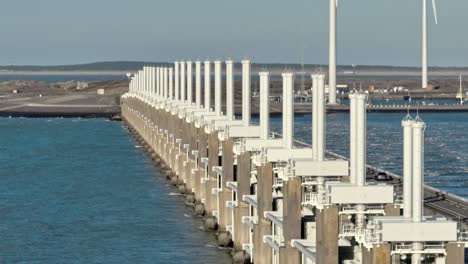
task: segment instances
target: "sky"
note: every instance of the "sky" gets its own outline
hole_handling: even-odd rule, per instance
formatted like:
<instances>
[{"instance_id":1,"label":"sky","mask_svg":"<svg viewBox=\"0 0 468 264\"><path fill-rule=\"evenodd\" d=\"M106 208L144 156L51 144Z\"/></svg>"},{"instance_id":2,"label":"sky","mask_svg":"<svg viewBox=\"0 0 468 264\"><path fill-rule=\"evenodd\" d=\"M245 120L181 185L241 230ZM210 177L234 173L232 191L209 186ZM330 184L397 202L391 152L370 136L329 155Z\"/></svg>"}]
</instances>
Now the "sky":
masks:
<instances>
[{"instance_id":1,"label":"sky","mask_svg":"<svg viewBox=\"0 0 468 264\"><path fill-rule=\"evenodd\" d=\"M3 0L0 12L0 65L55 65L124 60L157 62L164 61L231 58L237 60L247 57L258 63L300 63L303 55L305 63L326 64L328 60L328 0L89 0ZM421 0L338 0L338 64L414 66L419 66L421 59ZM437 1L439 24L435 25L429 0L428 4L429 46L429 65L434 66L468 66L468 0Z\"/></svg>"}]
</instances>

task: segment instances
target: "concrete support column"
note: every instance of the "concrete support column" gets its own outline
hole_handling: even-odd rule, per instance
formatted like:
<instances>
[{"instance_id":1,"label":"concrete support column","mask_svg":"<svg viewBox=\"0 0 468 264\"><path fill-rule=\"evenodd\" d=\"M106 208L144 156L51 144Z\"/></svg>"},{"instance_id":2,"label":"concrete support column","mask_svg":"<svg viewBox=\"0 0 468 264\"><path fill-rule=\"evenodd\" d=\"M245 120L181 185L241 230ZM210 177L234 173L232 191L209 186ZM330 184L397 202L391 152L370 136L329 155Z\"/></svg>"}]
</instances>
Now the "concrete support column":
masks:
<instances>
[{"instance_id":1,"label":"concrete support column","mask_svg":"<svg viewBox=\"0 0 468 264\"><path fill-rule=\"evenodd\" d=\"M273 211L272 203L273 205L272 189L273 191L273 168L272 163L266 163L257 169L258 173L257 192L257 204L258 224L254 226L254 236L253 240L255 252L253 260L254 263L272 263L271 247L267 244L263 242L263 235L270 235L272 231L271 223L263 217L265 211Z\"/></svg>"},{"instance_id":2,"label":"concrete support column","mask_svg":"<svg viewBox=\"0 0 468 264\"><path fill-rule=\"evenodd\" d=\"M391 245L388 243L381 243L377 244L374 244L373 248L369 250L363 247L362 249L363 253L363 259L362 264L392 264Z\"/></svg>"},{"instance_id":3,"label":"concrete support column","mask_svg":"<svg viewBox=\"0 0 468 264\"><path fill-rule=\"evenodd\" d=\"M402 122L403 130L403 189L404 187L403 194L403 215L408 218L412 218L412 198L413 200L412 193L412 144L413 146L412 137L412 124L413 122L408 115Z\"/></svg>"},{"instance_id":4,"label":"concrete support column","mask_svg":"<svg viewBox=\"0 0 468 264\"><path fill-rule=\"evenodd\" d=\"M193 62L189 61L187 63L187 100L190 105L192 105L193 101L192 93L193 89L192 83L193 79L192 67L192 63Z\"/></svg>"},{"instance_id":5,"label":"concrete support column","mask_svg":"<svg viewBox=\"0 0 468 264\"><path fill-rule=\"evenodd\" d=\"M261 72L259 73L260 77L260 130L261 130L260 134L260 138L266 140L269 138L269 129L270 131L269 120L270 117L269 112L269 101L270 73L268 72Z\"/></svg>"},{"instance_id":6,"label":"concrete support column","mask_svg":"<svg viewBox=\"0 0 468 264\"><path fill-rule=\"evenodd\" d=\"M211 62L209 61L205 61L204 64L204 106L206 111L209 112L211 107Z\"/></svg>"},{"instance_id":7,"label":"concrete support column","mask_svg":"<svg viewBox=\"0 0 468 264\"><path fill-rule=\"evenodd\" d=\"M159 97L162 99L164 99L164 92L165 88L164 83L164 67L160 67L159 79L160 91Z\"/></svg>"},{"instance_id":8,"label":"concrete support column","mask_svg":"<svg viewBox=\"0 0 468 264\"><path fill-rule=\"evenodd\" d=\"M233 139L228 139L221 142L222 146L222 180L221 184L223 191L219 195L219 203L220 207L219 218L219 230L226 231L226 226L230 224L231 216L231 209L226 206L226 202L232 200L232 192L226 187L226 183L234 181L234 168L233 143Z\"/></svg>"},{"instance_id":9,"label":"concrete support column","mask_svg":"<svg viewBox=\"0 0 468 264\"><path fill-rule=\"evenodd\" d=\"M251 115L251 61L249 60L243 60L242 63L242 116L243 124L244 126L248 126L250 125Z\"/></svg>"},{"instance_id":10,"label":"concrete support column","mask_svg":"<svg viewBox=\"0 0 468 264\"><path fill-rule=\"evenodd\" d=\"M424 191L423 193L424 175L424 135L425 123L418 118L412 123L413 133L412 135L413 139L413 147L412 149L413 153L412 157L413 161L413 193L412 216L413 222L419 222L423 221L423 199ZM412 254L412 264L417 264L421 263L421 254L417 253ZM413 250L422 250L424 245L420 242L413 242Z\"/></svg>"},{"instance_id":11,"label":"concrete support column","mask_svg":"<svg viewBox=\"0 0 468 264\"><path fill-rule=\"evenodd\" d=\"M318 128L317 122L318 118L317 116L318 114L316 109L317 109L318 94L317 89L318 91L318 82L317 75L313 74L312 77L312 158L313 160L317 160L317 145L318 137L317 126Z\"/></svg>"},{"instance_id":12,"label":"concrete support column","mask_svg":"<svg viewBox=\"0 0 468 264\"><path fill-rule=\"evenodd\" d=\"M464 243L450 242L446 244L446 250L447 254L445 263L450 264L461 264L465 263L465 254Z\"/></svg>"},{"instance_id":13,"label":"concrete support column","mask_svg":"<svg viewBox=\"0 0 468 264\"><path fill-rule=\"evenodd\" d=\"M217 209L216 199L212 193L212 189L216 187L216 180L217 176L215 172L213 172L212 168L219 165L219 145L218 132L213 133L208 135L209 139L208 152L208 158L209 162L208 169L208 174L210 179L207 185L206 210L211 213Z\"/></svg>"},{"instance_id":14,"label":"concrete support column","mask_svg":"<svg viewBox=\"0 0 468 264\"><path fill-rule=\"evenodd\" d=\"M156 92L154 96L156 99L160 99L161 97L161 82L160 84L161 76L161 69L160 67L156 67L155 72L155 78L156 88Z\"/></svg>"},{"instance_id":15,"label":"concrete support column","mask_svg":"<svg viewBox=\"0 0 468 264\"><path fill-rule=\"evenodd\" d=\"M350 93L348 97L349 97L350 103L350 181L352 184L356 184L357 180L357 172L356 168L357 156L356 148L357 144L357 114L358 110L356 98L356 94L354 93Z\"/></svg>"},{"instance_id":16,"label":"concrete support column","mask_svg":"<svg viewBox=\"0 0 468 264\"><path fill-rule=\"evenodd\" d=\"M234 64L232 60L228 60L227 62L226 60L226 113L228 120L234 120L234 75L233 64Z\"/></svg>"},{"instance_id":17,"label":"concrete support column","mask_svg":"<svg viewBox=\"0 0 468 264\"><path fill-rule=\"evenodd\" d=\"M173 79L174 81L173 76L173 68L169 68L168 74L169 88L169 100L173 100Z\"/></svg>"},{"instance_id":18,"label":"concrete support column","mask_svg":"<svg viewBox=\"0 0 468 264\"><path fill-rule=\"evenodd\" d=\"M412 125L413 131L412 138L413 136L413 153L412 157L413 161L413 222L421 222L423 215L423 195L424 173L424 135L425 123L420 120L415 120Z\"/></svg>"},{"instance_id":19,"label":"concrete support column","mask_svg":"<svg viewBox=\"0 0 468 264\"><path fill-rule=\"evenodd\" d=\"M197 108L201 108L201 61L196 61L195 64L195 100L196 106Z\"/></svg>"},{"instance_id":20,"label":"concrete support column","mask_svg":"<svg viewBox=\"0 0 468 264\"><path fill-rule=\"evenodd\" d=\"M221 96L222 90L222 86L221 82L222 78L221 73L222 68L221 61L216 61L214 62L215 70L214 68L215 74L215 114L219 116L223 115L222 114L221 104L222 98L222 94Z\"/></svg>"},{"instance_id":21,"label":"concrete support column","mask_svg":"<svg viewBox=\"0 0 468 264\"><path fill-rule=\"evenodd\" d=\"M175 88L174 86L175 91L174 95L175 97L174 101L179 101L180 97L179 96L179 82L180 78L179 71L179 62L175 62L174 71L174 78Z\"/></svg>"},{"instance_id":22,"label":"concrete support column","mask_svg":"<svg viewBox=\"0 0 468 264\"><path fill-rule=\"evenodd\" d=\"M181 61L183 62L180 62L180 85L181 93L180 91L181 98L180 102L186 102L186 65L185 61Z\"/></svg>"},{"instance_id":23,"label":"concrete support column","mask_svg":"<svg viewBox=\"0 0 468 264\"><path fill-rule=\"evenodd\" d=\"M316 121L317 129L316 128L317 136L317 157L316 157L318 161L323 161L325 156L326 135L325 130L326 130L325 121L326 116L325 111L326 111L325 106L325 75L319 74L317 77L317 87L318 85L317 92L317 123Z\"/></svg>"},{"instance_id":24,"label":"concrete support column","mask_svg":"<svg viewBox=\"0 0 468 264\"><path fill-rule=\"evenodd\" d=\"M339 232L339 219L338 208L335 206L330 206L321 210L316 210L316 219L317 253L317 263L324 264L334 264L338 263L339 257L338 236Z\"/></svg>"},{"instance_id":25,"label":"concrete support column","mask_svg":"<svg viewBox=\"0 0 468 264\"><path fill-rule=\"evenodd\" d=\"M251 160L251 152L245 152L238 156L237 177L238 190L237 194L238 200L238 205L234 212L235 216L234 215L235 220L234 227L235 231L234 238L234 249L238 251L242 250L242 244L248 243L249 239L249 229L248 225L244 224L242 220L243 216L249 216L249 205L242 200L244 195L250 195Z\"/></svg>"},{"instance_id":26,"label":"concrete support column","mask_svg":"<svg viewBox=\"0 0 468 264\"><path fill-rule=\"evenodd\" d=\"M163 95L164 101L167 101L168 95L168 69L169 68L165 67L163 69Z\"/></svg>"},{"instance_id":27,"label":"concrete support column","mask_svg":"<svg viewBox=\"0 0 468 264\"><path fill-rule=\"evenodd\" d=\"M299 251L291 246L291 239L301 239L302 231L301 203L302 201L302 187L301 185L302 181L300 177L293 177L283 182L283 235L285 243L285 247L279 250L280 263L297 264L301 264L301 255Z\"/></svg>"},{"instance_id":28,"label":"concrete support column","mask_svg":"<svg viewBox=\"0 0 468 264\"><path fill-rule=\"evenodd\" d=\"M366 178L366 171L367 173L366 164L366 102L365 104L366 99L366 95L362 93L356 94L357 107L358 109L356 119L356 125L357 131L356 137L357 141L356 152L356 157L357 185L362 186L365 184Z\"/></svg>"}]
</instances>

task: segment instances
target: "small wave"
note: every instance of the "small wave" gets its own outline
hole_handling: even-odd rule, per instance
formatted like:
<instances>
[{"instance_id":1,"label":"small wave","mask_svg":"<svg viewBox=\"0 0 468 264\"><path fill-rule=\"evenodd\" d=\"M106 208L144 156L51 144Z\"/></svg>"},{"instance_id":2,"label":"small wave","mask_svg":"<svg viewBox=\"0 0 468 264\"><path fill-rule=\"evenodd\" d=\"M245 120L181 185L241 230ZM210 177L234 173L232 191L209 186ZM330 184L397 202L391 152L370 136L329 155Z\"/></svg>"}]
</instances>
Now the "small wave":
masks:
<instances>
[{"instance_id":1,"label":"small wave","mask_svg":"<svg viewBox=\"0 0 468 264\"><path fill-rule=\"evenodd\" d=\"M205 244L205 247L212 248L216 248L219 246L210 244Z\"/></svg>"},{"instance_id":2,"label":"small wave","mask_svg":"<svg viewBox=\"0 0 468 264\"><path fill-rule=\"evenodd\" d=\"M206 229L202 226L199 226L198 229L200 230L204 230Z\"/></svg>"},{"instance_id":3,"label":"small wave","mask_svg":"<svg viewBox=\"0 0 468 264\"><path fill-rule=\"evenodd\" d=\"M135 148L141 148L143 146L137 145L135 145Z\"/></svg>"},{"instance_id":4,"label":"small wave","mask_svg":"<svg viewBox=\"0 0 468 264\"><path fill-rule=\"evenodd\" d=\"M172 196L178 196L183 195L181 193L171 192L167 195Z\"/></svg>"},{"instance_id":5,"label":"small wave","mask_svg":"<svg viewBox=\"0 0 468 264\"><path fill-rule=\"evenodd\" d=\"M192 216L188 214L184 214L184 217L189 218Z\"/></svg>"}]
</instances>

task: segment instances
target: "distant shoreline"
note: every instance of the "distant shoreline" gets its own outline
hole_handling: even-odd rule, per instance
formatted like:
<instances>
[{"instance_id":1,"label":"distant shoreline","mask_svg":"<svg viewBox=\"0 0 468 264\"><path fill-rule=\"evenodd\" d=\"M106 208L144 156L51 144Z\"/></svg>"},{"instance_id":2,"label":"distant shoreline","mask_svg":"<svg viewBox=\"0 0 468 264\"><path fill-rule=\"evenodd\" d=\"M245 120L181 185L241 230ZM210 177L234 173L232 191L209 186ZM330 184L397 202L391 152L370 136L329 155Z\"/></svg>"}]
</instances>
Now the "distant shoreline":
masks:
<instances>
[{"instance_id":1,"label":"distant shoreline","mask_svg":"<svg viewBox=\"0 0 468 264\"><path fill-rule=\"evenodd\" d=\"M48 70L40 71L4 71L0 70L0 75L37 75L41 76L46 75L117 75L115 76L120 75L126 76L126 74L130 71L114 71L110 70L88 71L52 71Z\"/></svg>"},{"instance_id":2,"label":"distant shoreline","mask_svg":"<svg viewBox=\"0 0 468 264\"><path fill-rule=\"evenodd\" d=\"M27 71L12 71L0 70L0 76L13 75L36 75L40 76L55 75L113 75L117 76L119 75L126 76L127 73L133 73L136 71L123 71L107 70L87 71L83 70L71 71L57 71L49 70ZM368 77L402 76L411 77L418 77L421 73L417 71L406 71L384 70L377 70L373 71L367 70L361 70L363 71L358 71L354 74L348 71L338 71L337 73L339 78L347 78L367 76ZM444 70L435 70L429 71L429 75L432 76L446 77L457 76L461 73L463 75L468 75L468 71ZM264 69L256 68L252 68L252 75L255 75ZM281 74L283 71L276 69L272 69L269 71L273 74ZM306 69L306 75L311 73L310 69ZM299 70L296 74L302 74ZM239 71L236 75L240 75Z\"/></svg>"}]
</instances>

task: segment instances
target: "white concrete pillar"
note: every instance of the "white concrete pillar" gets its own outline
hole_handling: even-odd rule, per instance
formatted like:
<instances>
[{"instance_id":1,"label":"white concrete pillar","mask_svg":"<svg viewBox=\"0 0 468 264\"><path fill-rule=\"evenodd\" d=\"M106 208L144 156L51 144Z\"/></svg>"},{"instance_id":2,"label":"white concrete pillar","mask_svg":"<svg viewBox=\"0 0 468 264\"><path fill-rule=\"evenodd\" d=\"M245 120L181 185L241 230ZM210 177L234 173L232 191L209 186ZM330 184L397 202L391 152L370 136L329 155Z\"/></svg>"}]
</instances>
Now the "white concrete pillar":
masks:
<instances>
[{"instance_id":1,"label":"white concrete pillar","mask_svg":"<svg viewBox=\"0 0 468 264\"><path fill-rule=\"evenodd\" d=\"M163 73L164 79L163 77L164 81L164 98L167 102L168 98L168 68L166 67L164 67Z\"/></svg>"},{"instance_id":2,"label":"white concrete pillar","mask_svg":"<svg viewBox=\"0 0 468 264\"><path fill-rule=\"evenodd\" d=\"M260 79L260 138L266 140L269 138L269 132L270 128L269 123L270 114L269 109L269 101L270 73L268 72L261 72L259 73Z\"/></svg>"},{"instance_id":3,"label":"white concrete pillar","mask_svg":"<svg viewBox=\"0 0 468 264\"><path fill-rule=\"evenodd\" d=\"M404 217L411 218L412 216L412 204L413 200L412 195L412 162L412 149L413 145L412 134L412 127L413 121L409 115L402 121L403 133L403 213Z\"/></svg>"},{"instance_id":4,"label":"white concrete pillar","mask_svg":"<svg viewBox=\"0 0 468 264\"><path fill-rule=\"evenodd\" d=\"M206 110L206 111L210 111L211 107L211 62L209 61L205 61L204 64L204 106Z\"/></svg>"},{"instance_id":5,"label":"white concrete pillar","mask_svg":"<svg viewBox=\"0 0 468 264\"><path fill-rule=\"evenodd\" d=\"M174 83L175 85L174 90L174 94L175 98L174 99L175 101L179 101L180 98L179 93L180 88L179 85L180 76L179 73L179 62L176 61L174 64Z\"/></svg>"},{"instance_id":6,"label":"white concrete pillar","mask_svg":"<svg viewBox=\"0 0 468 264\"><path fill-rule=\"evenodd\" d=\"M201 61L196 61L195 64L195 100L196 106L197 108L201 108Z\"/></svg>"},{"instance_id":7,"label":"white concrete pillar","mask_svg":"<svg viewBox=\"0 0 468 264\"><path fill-rule=\"evenodd\" d=\"M413 149L412 148L413 153L412 157L413 161L413 201L412 216L414 222L421 222L423 215L423 195L424 173L424 135L425 123L419 119L415 119L412 125Z\"/></svg>"},{"instance_id":8,"label":"white concrete pillar","mask_svg":"<svg viewBox=\"0 0 468 264\"><path fill-rule=\"evenodd\" d=\"M329 58L329 104L336 104L336 0L329 0Z\"/></svg>"},{"instance_id":9,"label":"white concrete pillar","mask_svg":"<svg viewBox=\"0 0 468 264\"><path fill-rule=\"evenodd\" d=\"M161 98L161 88L162 90L160 79L161 81L161 67L157 66L159 67L156 67L156 98Z\"/></svg>"},{"instance_id":10,"label":"white concrete pillar","mask_svg":"<svg viewBox=\"0 0 468 264\"><path fill-rule=\"evenodd\" d=\"M180 101L184 103L185 101L186 103L186 65L185 61L181 61L183 62L180 62L180 91L181 99Z\"/></svg>"},{"instance_id":11,"label":"white concrete pillar","mask_svg":"<svg viewBox=\"0 0 468 264\"><path fill-rule=\"evenodd\" d=\"M326 117L325 112L325 74L318 74L317 77L317 87L318 85L317 94L317 134L318 132L317 139L317 161L323 161L325 157L325 148L326 136L325 129L326 131L325 122Z\"/></svg>"},{"instance_id":12,"label":"white concrete pillar","mask_svg":"<svg viewBox=\"0 0 468 264\"><path fill-rule=\"evenodd\" d=\"M140 80L141 86L143 97L143 98L146 102L147 98L147 94L145 88L146 88L144 83L145 79L144 69L143 71L142 69L140 76L141 77Z\"/></svg>"},{"instance_id":13,"label":"white concrete pillar","mask_svg":"<svg viewBox=\"0 0 468 264\"><path fill-rule=\"evenodd\" d=\"M243 124L244 126L248 126L250 125L251 115L251 61L249 60L243 60L242 63L242 116Z\"/></svg>"},{"instance_id":14,"label":"white concrete pillar","mask_svg":"<svg viewBox=\"0 0 468 264\"><path fill-rule=\"evenodd\" d=\"M220 116L221 115L222 115L221 103L222 83L221 85L222 78L222 74L221 72L222 68L221 61L214 61L214 65L215 69L214 68L215 74L215 114Z\"/></svg>"},{"instance_id":15,"label":"white concrete pillar","mask_svg":"<svg viewBox=\"0 0 468 264\"><path fill-rule=\"evenodd\" d=\"M227 60L226 63L226 113L228 120L234 120L234 71L233 66L234 64L232 60Z\"/></svg>"},{"instance_id":16,"label":"white concrete pillar","mask_svg":"<svg viewBox=\"0 0 468 264\"><path fill-rule=\"evenodd\" d=\"M282 73L283 81L283 92L284 90L283 97L283 124L285 130L283 132L283 142L284 148L293 149L294 125L294 105L293 100L294 78L294 74L290 72Z\"/></svg>"},{"instance_id":17,"label":"white concrete pillar","mask_svg":"<svg viewBox=\"0 0 468 264\"><path fill-rule=\"evenodd\" d=\"M357 156L356 168L357 174L357 182L356 182L358 186L365 186L367 168L366 170L366 100L367 96L363 93L359 93L356 96L357 102L357 106L358 110L357 113L357 120L356 124L357 128L357 135L356 133L357 140L357 144L356 148Z\"/></svg>"},{"instance_id":18,"label":"white concrete pillar","mask_svg":"<svg viewBox=\"0 0 468 264\"><path fill-rule=\"evenodd\" d=\"M173 79L174 81L173 74L173 68L169 68L168 74L169 88L169 100L173 100Z\"/></svg>"},{"instance_id":19,"label":"white concrete pillar","mask_svg":"<svg viewBox=\"0 0 468 264\"><path fill-rule=\"evenodd\" d=\"M317 75L313 74L312 77L312 158L313 160L317 160L317 150L318 134L317 129L318 113L317 109L318 103L318 82Z\"/></svg>"},{"instance_id":20,"label":"white concrete pillar","mask_svg":"<svg viewBox=\"0 0 468 264\"><path fill-rule=\"evenodd\" d=\"M156 84L155 80L156 76L156 68L153 66L151 66L150 69L150 89L151 99L153 102L155 97L156 91Z\"/></svg>"},{"instance_id":21,"label":"white concrete pillar","mask_svg":"<svg viewBox=\"0 0 468 264\"><path fill-rule=\"evenodd\" d=\"M144 93L142 81L143 80L142 76L143 74L142 72L144 71L140 70L139 69L138 80L138 84L142 100L143 98L144 100Z\"/></svg>"},{"instance_id":22,"label":"white concrete pillar","mask_svg":"<svg viewBox=\"0 0 468 264\"><path fill-rule=\"evenodd\" d=\"M162 98L164 97L164 67L159 67L159 84L160 88L159 97Z\"/></svg>"},{"instance_id":23,"label":"white concrete pillar","mask_svg":"<svg viewBox=\"0 0 468 264\"><path fill-rule=\"evenodd\" d=\"M191 61L187 61L187 103L188 101L189 105L192 105L193 101L192 92L193 88L192 84L193 78L192 67L192 63Z\"/></svg>"},{"instance_id":24,"label":"white concrete pillar","mask_svg":"<svg viewBox=\"0 0 468 264\"><path fill-rule=\"evenodd\" d=\"M358 108L356 96L355 92L353 92L349 94L350 108L350 183L355 184L357 183L357 172L356 168L357 156L356 145L357 147L357 116Z\"/></svg>"}]
</instances>

